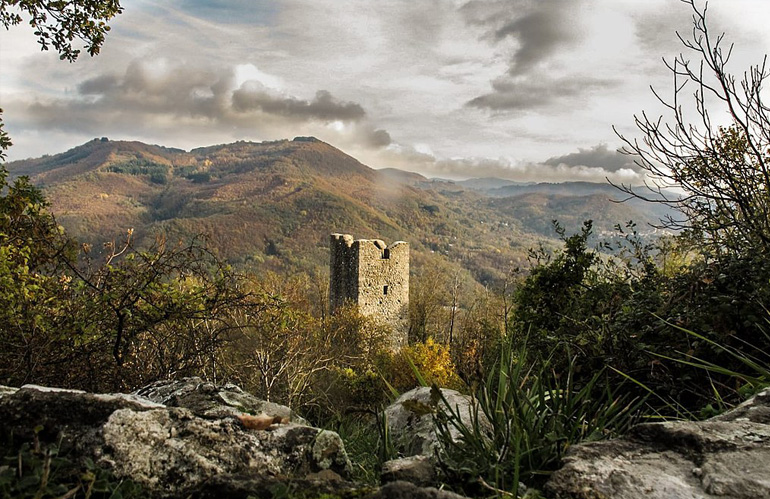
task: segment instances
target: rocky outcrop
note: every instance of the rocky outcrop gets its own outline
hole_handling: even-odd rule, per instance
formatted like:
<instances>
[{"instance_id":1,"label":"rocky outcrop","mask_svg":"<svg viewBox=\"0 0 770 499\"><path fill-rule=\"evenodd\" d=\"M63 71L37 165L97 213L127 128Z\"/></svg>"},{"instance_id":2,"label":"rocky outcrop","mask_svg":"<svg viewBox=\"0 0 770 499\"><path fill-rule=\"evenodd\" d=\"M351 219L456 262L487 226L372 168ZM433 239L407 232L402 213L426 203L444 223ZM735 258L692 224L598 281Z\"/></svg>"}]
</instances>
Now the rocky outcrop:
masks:
<instances>
[{"instance_id":1,"label":"rocky outcrop","mask_svg":"<svg viewBox=\"0 0 770 499\"><path fill-rule=\"evenodd\" d=\"M474 412L471 398L454 390L442 389L440 396L436 388L418 387L403 394L384 411L392 446L402 457L384 463L381 477L384 482L399 480L407 481L419 485L428 485L436 482L438 475L436 468L436 458L441 449L433 418L436 411L450 407L469 428L473 426ZM457 429L450 425L448 429L453 440L459 441L461 434ZM479 416L479 423L484 427L491 427L482 412Z\"/></svg>"},{"instance_id":2,"label":"rocky outcrop","mask_svg":"<svg viewBox=\"0 0 770 499\"><path fill-rule=\"evenodd\" d=\"M553 475L546 486L547 496L556 499L597 499L602 498L625 499L672 498L705 499L717 498L744 499L770 497L770 390L766 390L728 413L702 422L670 422L641 424L630 431L628 435L616 440L576 445L568 452L564 467Z\"/></svg>"},{"instance_id":3,"label":"rocky outcrop","mask_svg":"<svg viewBox=\"0 0 770 499\"><path fill-rule=\"evenodd\" d=\"M430 486L437 483L438 477L435 459L433 456L418 455L393 459L385 462L382 467L381 474L381 481L384 483L399 481L403 481L422 486Z\"/></svg>"},{"instance_id":4,"label":"rocky outcrop","mask_svg":"<svg viewBox=\"0 0 770 499\"><path fill-rule=\"evenodd\" d=\"M349 480L350 464L341 439L336 433L308 426L287 407L259 400L234 385L217 386L197 378L187 378L182 380L157 382L131 394L96 394L30 385L18 388L0 386L0 437L13 436L14 441L60 445L61 454L73 460L89 460L111 470L118 479L129 479L141 485L148 498L227 499L269 499L295 494L309 498L329 494L334 497L365 499L461 499L457 494L398 481L379 488L363 486ZM264 430L249 430L242 422L243 413L264 414L290 422L270 425Z\"/></svg>"},{"instance_id":5,"label":"rocky outcrop","mask_svg":"<svg viewBox=\"0 0 770 499\"><path fill-rule=\"evenodd\" d=\"M127 478L141 484L152 497L171 497L204 496L212 481L220 483L220 491L228 483L234 497L256 495L253 490L239 490L237 484L273 484L280 481L341 482L348 477L350 466L342 441L336 433L295 423L273 425L262 431L247 430L236 416L242 410L272 410L274 406L256 403L234 386L218 388L195 378L162 385L168 397L164 399L159 396L161 386L157 385L133 394L91 394L74 390L59 390L33 386L0 390L0 432L20 440L37 438L43 442L59 442L72 455L90 458L99 465L107 467L119 478ZM156 399L174 403L178 407L171 407L144 397L139 393L148 393ZM235 395L219 404L222 392Z\"/></svg>"},{"instance_id":6,"label":"rocky outcrop","mask_svg":"<svg viewBox=\"0 0 770 499\"><path fill-rule=\"evenodd\" d=\"M449 407L460 415L461 420L468 426L472 426L473 414L473 406L471 397L449 389L440 389L446 404L433 388L427 387L418 387L403 394L384 411L392 443L397 451L404 456L433 455L440 446L433 421L433 416L439 408ZM455 441L462 437L460 433L456 428L450 426L449 431ZM482 412L479 416L481 425L490 426Z\"/></svg>"}]
</instances>

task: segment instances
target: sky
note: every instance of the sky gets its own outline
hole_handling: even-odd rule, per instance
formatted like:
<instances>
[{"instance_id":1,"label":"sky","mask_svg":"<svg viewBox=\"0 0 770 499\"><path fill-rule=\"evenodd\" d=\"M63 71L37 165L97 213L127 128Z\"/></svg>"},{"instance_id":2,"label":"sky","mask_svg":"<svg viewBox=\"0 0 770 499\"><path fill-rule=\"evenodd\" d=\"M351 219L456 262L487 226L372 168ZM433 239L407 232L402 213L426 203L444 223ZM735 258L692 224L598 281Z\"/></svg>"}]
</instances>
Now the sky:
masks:
<instances>
[{"instance_id":1,"label":"sky","mask_svg":"<svg viewBox=\"0 0 770 499\"><path fill-rule=\"evenodd\" d=\"M8 152L9 161L62 152L96 137L143 142L186 149L243 140L260 141L315 135L374 168L394 167L442 178L500 177L513 180L558 182L570 180L638 182L641 174L631 158L616 152L622 144L612 127L629 138L638 137L633 118L644 110L654 116L665 112L650 90L651 85L665 98L672 94L672 78L664 64L684 50L675 33L689 36L692 27L690 7L677 0L167 0L123 0L124 12L111 23L112 28L98 57L83 55L74 63L62 62L54 52L41 52L29 26L22 25L0 32L0 106L14 145ZM770 0L710 0L707 16L713 33L726 32L725 43L736 44L729 68L740 75L770 51Z\"/></svg>"}]
</instances>

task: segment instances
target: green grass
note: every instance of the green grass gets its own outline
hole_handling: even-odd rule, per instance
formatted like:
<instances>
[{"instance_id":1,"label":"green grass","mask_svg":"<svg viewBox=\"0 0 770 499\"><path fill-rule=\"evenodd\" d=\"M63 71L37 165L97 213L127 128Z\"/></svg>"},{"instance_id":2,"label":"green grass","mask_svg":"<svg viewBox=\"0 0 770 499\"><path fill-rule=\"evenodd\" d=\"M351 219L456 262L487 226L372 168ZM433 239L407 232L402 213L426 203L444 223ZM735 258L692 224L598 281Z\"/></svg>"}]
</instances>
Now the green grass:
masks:
<instances>
[{"instance_id":1,"label":"green grass","mask_svg":"<svg viewBox=\"0 0 770 499\"><path fill-rule=\"evenodd\" d=\"M369 485L375 485L379 483L380 471L382 463L382 458L380 450L383 446L382 439L382 433L376 429L373 422L367 419L350 417L341 419L336 429L344 443L345 448L352 465L351 479Z\"/></svg>"}]
</instances>

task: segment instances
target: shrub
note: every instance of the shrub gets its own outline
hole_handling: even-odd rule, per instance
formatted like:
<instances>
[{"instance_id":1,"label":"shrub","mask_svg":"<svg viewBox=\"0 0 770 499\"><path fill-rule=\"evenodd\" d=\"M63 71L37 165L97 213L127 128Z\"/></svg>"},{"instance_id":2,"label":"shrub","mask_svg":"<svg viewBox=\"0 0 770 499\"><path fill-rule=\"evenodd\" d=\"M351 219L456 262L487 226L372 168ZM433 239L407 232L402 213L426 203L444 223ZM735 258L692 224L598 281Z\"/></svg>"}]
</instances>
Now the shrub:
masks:
<instances>
[{"instance_id":1,"label":"shrub","mask_svg":"<svg viewBox=\"0 0 770 499\"><path fill-rule=\"evenodd\" d=\"M429 336L425 342L419 342L403 348L391 357L389 369L389 383L399 391L406 391L420 384L417 374L418 372L427 384L456 389L462 388L463 384L456 372L448 347L436 342Z\"/></svg>"}]
</instances>

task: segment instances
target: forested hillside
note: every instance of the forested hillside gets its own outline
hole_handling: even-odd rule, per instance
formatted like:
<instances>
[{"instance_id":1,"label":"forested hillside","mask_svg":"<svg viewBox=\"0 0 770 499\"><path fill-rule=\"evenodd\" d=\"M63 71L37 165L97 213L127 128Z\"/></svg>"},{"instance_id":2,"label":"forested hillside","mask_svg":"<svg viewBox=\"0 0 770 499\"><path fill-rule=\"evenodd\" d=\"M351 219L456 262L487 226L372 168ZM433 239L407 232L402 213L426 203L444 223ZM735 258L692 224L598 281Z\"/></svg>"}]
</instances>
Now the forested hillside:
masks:
<instances>
[{"instance_id":1,"label":"forested hillside","mask_svg":"<svg viewBox=\"0 0 770 499\"><path fill-rule=\"evenodd\" d=\"M648 206L612 203L614 188L593 183L539 184L506 194L505 189L521 187L516 185L484 191L447 181L431 181L420 175L396 170L374 170L316 138L301 138L267 143L240 142L196 149L189 152L139 143L97 139L60 154L8 164L12 176L27 175L44 190L60 223L77 239L95 244L121 237L131 227L138 242L148 243L160 232L172 241L205 233L222 258L253 270L303 270L314 274L328 263L328 234L345 231L359 237L378 237L389 241L406 239L411 245L416 266L438 255L452 267L469 269L477 281L485 284L500 280L510 269L524 265L527 251L541 240L555 240L551 221L556 218L573 231L586 219L594 219L598 231L611 231L615 225L634 219L641 228L657 216Z\"/></svg>"}]
</instances>

